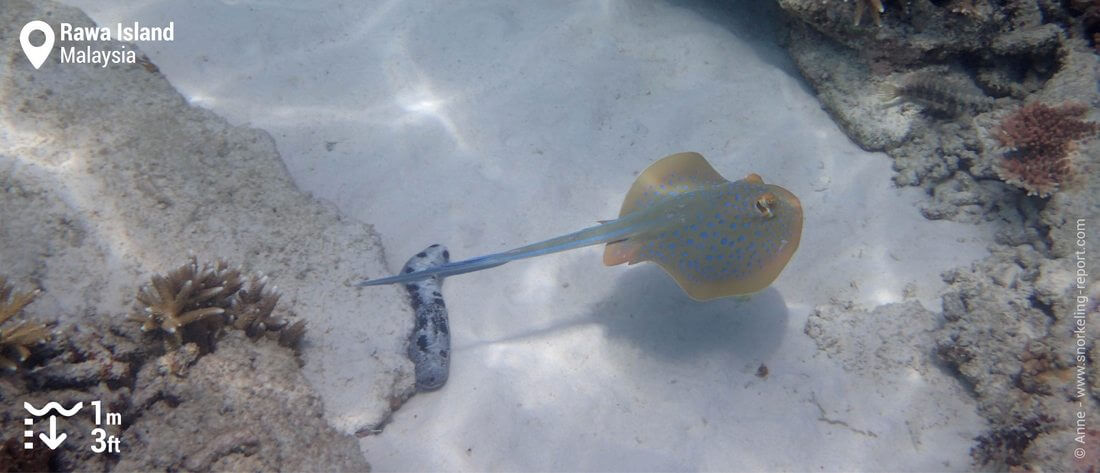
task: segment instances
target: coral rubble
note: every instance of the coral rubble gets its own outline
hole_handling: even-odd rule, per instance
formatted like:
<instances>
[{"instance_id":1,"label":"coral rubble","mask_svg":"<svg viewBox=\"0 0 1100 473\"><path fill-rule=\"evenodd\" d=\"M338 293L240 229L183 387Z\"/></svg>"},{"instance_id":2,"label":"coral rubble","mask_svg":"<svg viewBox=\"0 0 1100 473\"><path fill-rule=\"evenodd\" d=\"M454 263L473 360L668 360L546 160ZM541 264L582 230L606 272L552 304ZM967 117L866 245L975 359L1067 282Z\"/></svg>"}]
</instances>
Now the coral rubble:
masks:
<instances>
[{"instance_id":1,"label":"coral rubble","mask_svg":"<svg viewBox=\"0 0 1100 473\"><path fill-rule=\"evenodd\" d=\"M1048 196L1072 176L1071 154L1077 141L1100 131L1100 124L1079 119L1088 112L1088 107L1078 103L1066 103L1056 107L1052 107L1039 102L1031 102L1002 119L994 134L1001 144L1011 150L997 168L998 175L1007 182L1023 188L1031 195Z\"/></svg>"},{"instance_id":2,"label":"coral rubble","mask_svg":"<svg viewBox=\"0 0 1100 473\"><path fill-rule=\"evenodd\" d=\"M15 371L21 363L31 355L30 347L45 341L49 338L49 330L45 325L32 322L22 322L10 328L0 329L0 370L9 371ZM5 324L23 310L26 306L32 302L38 293L37 290L29 292L14 292L14 287L8 284L5 277L0 276L0 325Z\"/></svg>"}]
</instances>

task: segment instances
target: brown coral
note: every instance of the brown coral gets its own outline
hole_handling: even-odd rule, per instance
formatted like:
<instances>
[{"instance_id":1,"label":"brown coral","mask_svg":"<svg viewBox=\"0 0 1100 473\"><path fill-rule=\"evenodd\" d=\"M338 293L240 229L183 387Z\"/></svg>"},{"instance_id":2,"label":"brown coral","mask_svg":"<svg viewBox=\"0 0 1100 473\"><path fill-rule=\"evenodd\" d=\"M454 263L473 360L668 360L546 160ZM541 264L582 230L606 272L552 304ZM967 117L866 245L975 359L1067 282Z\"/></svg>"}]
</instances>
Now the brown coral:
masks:
<instances>
[{"instance_id":1,"label":"brown coral","mask_svg":"<svg viewBox=\"0 0 1100 473\"><path fill-rule=\"evenodd\" d=\"M1088 107L1075 103L1066 103L1054 108L1036 101L1026 105L1004 118L994 132L1000 144L1011 150L999 164L996 171L1004 181L1027 190L1029 195L1048 196L1071 177L1070 153L1074 150L1075 142L1100 131L1100 124L1078 119L1088 111Z\"/></svg>"},{"instance_id":2,"label":"brown coral","mask_svg":"<svg viewBox=\"0 0 1100 473\"><path fill-rule=\"evenodd\" d=\"M190 262L163 276L159 275L154 276L151 283L142 287L135 299L144 306L141 315L137 317L142 323L142 330L148 332L160 331L170 335L169 343L176 346L192 342L197 343L204 353L212 350L214 339L226 323L223 314L228 304L228 299L242 287L243 283L239 270L229 268L225 262L220 260L213 265L203 265L201 269L193 256Z\"/></svg>"},{"instance_id":3,"label":"brown coral","mask_svg":"<svg viewBox=\"0 0 1100 473\"><path fill-rule=\"evenodd\" d=\"M30 354L30 347L49 339L49 330L45 325L31 322L23 322L10 329L0 330L0 369L7 371L15 371L21 362L25 360ZM5 277L0 276L0 324L6 323L33 301L39 291L23 292L13 292L13 287L8 285Z\"/></svg>"},{"instance_id":4,"label":"brown coral","mask_svg":"<svg viewBox=\"0 0 1100 473\"><path fill-rule=\"evenodd\" d=\"M141 288L137 296L141 314L135 317L142 325L142 331L166 334L169 346L175 348L187 343L197 343L202 354L213 351L215 341L227 324L232 328L243 330L249 338L255 340L266 334L283 345L296 350L305 330L304 320L288 326L287 320L272 315L281 295L275 287L268 287L268 277L258 273L249 275L246 280L239 268L230 268L225 261L219 260L214 264L200 266L193 256L190 262L165 275L154 276L151 283Z\"/></svg>"},{"instance_id":5,"label":"brown coral","mask_svg":"<svg viewBox=\"0 0 1100 473\"><path fill-rule=\"evenodd\" d=\"M250 339L255 340L265 335L277 340L279 344L296 351L305 332L305 320L301 320L289 325L287 320L273 315L275 307L281 295L277 288L267 286L268 278L262 274L252 274L246 288L242 288L231 300L227 314L233 327L244 331Z\"/></svg>"},{"instance_id":6,"label":"brown coral","mask_svg":"<svg viewBox=\"0 0 1100 473\"><path fill-rule=\"evenodd\" d=\"M279 331L278 342L282 346L290 348L295 351L297 351L306 329L306 320L298 320L298 321L286 327Z\"/></svg>"},{"instance_id":7,"label":"brown coral","mask_svg":"<svg viewBox=\"0 0 1100 473\"><path fill-rule=\"evenodd\" d=\"M881 15L885 10L881 0L855 0L856 8L854 16L854 25L860 25L865 10L869 10L871 12L871 16L876 26L882 26Z\"/></svg>"},{"instance_id":8,"label":"brown coral","mask_svg":"<svg viewBox=\"0 0 1100 473\"><path fill-rule=\"evenodd\" d=\"M276 288L267 286L268 278L261 274L252 274L247 286L236 293L231 300L227 314L233 327L244 331L248 337L254 340L262 335L267 331L278 331L286 326L286 321L271 315L281 295Z\"/></svg>"}]
</instances>

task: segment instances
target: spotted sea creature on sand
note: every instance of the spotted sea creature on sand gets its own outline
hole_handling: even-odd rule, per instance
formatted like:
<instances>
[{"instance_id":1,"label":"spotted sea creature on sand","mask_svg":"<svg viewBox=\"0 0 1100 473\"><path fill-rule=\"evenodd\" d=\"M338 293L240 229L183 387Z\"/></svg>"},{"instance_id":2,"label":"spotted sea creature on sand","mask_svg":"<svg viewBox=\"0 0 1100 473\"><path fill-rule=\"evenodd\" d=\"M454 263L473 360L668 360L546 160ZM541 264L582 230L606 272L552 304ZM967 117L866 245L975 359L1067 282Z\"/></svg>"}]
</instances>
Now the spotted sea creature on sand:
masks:
<instances>
[{"instance_id":1,"label":"spotted sea creature on sand","mask_svg":"<svg viewBox=\"0 0 1100 473\"><path fill-rule=\"evenodd\" d=\"M724 179L700 154L688 152L665 157L650 166L637 178L624 200L619 217L579 231L515 249L376 280L362 281L359 286L405 283L435 277L445 277L499 266L511 261L606 243L603 260L606 265L633 264L645 261L655 262L669 274L689 296L696 300L752 294L765 288L775 280L794 254L799 244L802 226L802 209L799 199L783 187L766 183L756 173L734 182Z\"/></svg>"},{"instance_id":2,"label":"spotted sea creature on sand","mask_svg":"<svg viewBox=\"0 0 1100 473\"><path fill-rule=\"evenodd\" d=\"M438 389L444 385L449 375L450 341L448 313L441 291L443 277L438 275L405 284L415 316L414 328L410 335L406 354L414 364L417 389L424 391ZM449 253L445 246L434 244L410 258L402 269L402 273L411 273L441 266L449 261Z\"/></svg>"}]
</instances>

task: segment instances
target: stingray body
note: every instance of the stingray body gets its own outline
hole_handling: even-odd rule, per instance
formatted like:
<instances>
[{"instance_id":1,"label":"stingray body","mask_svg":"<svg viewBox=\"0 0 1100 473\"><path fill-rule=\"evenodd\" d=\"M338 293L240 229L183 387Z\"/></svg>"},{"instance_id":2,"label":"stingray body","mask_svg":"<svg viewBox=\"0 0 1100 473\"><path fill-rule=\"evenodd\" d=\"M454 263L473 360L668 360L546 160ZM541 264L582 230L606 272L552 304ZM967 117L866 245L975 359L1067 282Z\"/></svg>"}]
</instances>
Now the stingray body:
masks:
<instances>
[{"instance_id":1,"label":"stingray body","mask_svg":"<svg viewBox=\"0 0 1100 473\"><path fill-rule=\"evenodd\" d=\"M602 259L607 266L652 261L664 269L691 298L701 300L750 294L766 288L779 275L799 245L803 216L799 199L782 187L766 183L755 173L732 183L717 173L701 155L689 152L670 155L654 163L639 176L627 194L618 218L575 232L515 249L380 279L363 281L358 285L365 286L409 282L437 276L441 278L499 266L510 261L599 244L607 244Z\"/></svg>"}]
</instances>

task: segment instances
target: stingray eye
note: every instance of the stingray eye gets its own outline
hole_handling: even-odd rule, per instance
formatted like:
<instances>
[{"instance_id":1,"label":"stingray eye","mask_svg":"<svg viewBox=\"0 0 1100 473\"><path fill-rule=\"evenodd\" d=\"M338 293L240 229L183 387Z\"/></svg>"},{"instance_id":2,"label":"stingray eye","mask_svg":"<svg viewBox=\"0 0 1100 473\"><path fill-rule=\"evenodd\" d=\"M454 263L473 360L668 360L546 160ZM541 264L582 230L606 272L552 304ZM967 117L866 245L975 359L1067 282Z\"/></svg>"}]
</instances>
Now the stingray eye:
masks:
<instances>
[{"instance_id":1,"label":"stingray eye","mask_svg":"<svg viewBox=\"0 0 1100 473\"><path fill-rule=\"evenodd\" d=\"M763 194L756 200L755 205L756 210L765 218L769 219L775 217L772 209L776 202L776 197L770 193Z\"/></svg>"}]
</instances>

